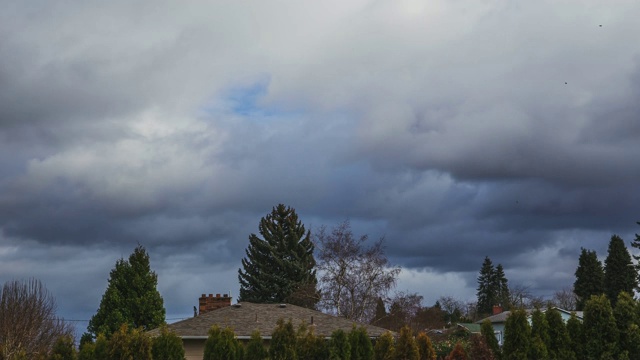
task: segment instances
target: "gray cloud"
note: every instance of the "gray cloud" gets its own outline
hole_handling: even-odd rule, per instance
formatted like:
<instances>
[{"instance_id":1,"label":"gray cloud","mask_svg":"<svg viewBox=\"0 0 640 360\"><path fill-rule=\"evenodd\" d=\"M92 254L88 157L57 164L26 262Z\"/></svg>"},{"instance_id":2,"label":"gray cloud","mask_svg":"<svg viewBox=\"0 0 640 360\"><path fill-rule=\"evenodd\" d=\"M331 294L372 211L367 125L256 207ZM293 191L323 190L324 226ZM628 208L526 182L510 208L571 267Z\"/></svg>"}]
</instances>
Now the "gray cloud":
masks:
<instances>
[{"instance_id":1,"label":"gray cloud","mask_svg":"<svg viewBox=\"0 0 640 360\"><path fill-rule=\"evenodd\" d=\"M188 316L200 293L237 292L237 271L251 232L256 232L259 219L278 203L294 206L309 229L350 219L356 233L385 238L389 257L405 269L399 288L421 293L429 305L443 294L473 299L477 272L485 255L504 265L509 279L546 295L571 284L580 247L594 248L604 257L610 235L617 232L628 242L637 231L640 167L635 165L639 152L640 46L636 45L638 5L561 4L549 1L521 4L495 2L345 1L314 3L284 2L276 6L265 3L196 2L185 4L167 0L135 3L117 1L101 4L4 1L0 23L0 280L33 276L41 278L59 299L61 314L71 318L88 319L97 307L111 267L140 243L149 249L170 317Z\"/></svg>"}]
</instances>

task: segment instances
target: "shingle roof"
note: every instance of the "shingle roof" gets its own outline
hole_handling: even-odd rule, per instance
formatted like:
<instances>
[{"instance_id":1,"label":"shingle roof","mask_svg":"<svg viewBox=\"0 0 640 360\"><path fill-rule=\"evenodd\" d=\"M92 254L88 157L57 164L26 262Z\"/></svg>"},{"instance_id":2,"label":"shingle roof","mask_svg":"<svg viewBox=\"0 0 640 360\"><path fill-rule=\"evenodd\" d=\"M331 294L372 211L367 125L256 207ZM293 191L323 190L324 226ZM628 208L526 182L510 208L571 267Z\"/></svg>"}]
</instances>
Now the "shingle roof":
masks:
<instances>
[{"instance_id":1,"label":"shingle roof","mask_svg":"<svg viewBox=\"0 0 640 360\"><path fill-rule=\"evenodd\" d=\"M179 336L185 338L207 338L209 329L215 324L222 328L227 327L232 328L238 337L249 337L253 331L257 329L263 337L270 336L276 326L277 321L282 318L287 322L290 318L296 330L302 322L310 325L313 317L314 332L318 336L329 337L334 330L341 329L348 333L352 328L354 321L297 306L288 304L283 305L277 304L261 304L245 302L211 311L204 314L168 325L169 329L173 330ZM356 323L356 325L365 327L369 336L378 337L388 330L370 325ZM159 333L159 329L148 331L151 336Z\"/></svg>"}]
</instances>

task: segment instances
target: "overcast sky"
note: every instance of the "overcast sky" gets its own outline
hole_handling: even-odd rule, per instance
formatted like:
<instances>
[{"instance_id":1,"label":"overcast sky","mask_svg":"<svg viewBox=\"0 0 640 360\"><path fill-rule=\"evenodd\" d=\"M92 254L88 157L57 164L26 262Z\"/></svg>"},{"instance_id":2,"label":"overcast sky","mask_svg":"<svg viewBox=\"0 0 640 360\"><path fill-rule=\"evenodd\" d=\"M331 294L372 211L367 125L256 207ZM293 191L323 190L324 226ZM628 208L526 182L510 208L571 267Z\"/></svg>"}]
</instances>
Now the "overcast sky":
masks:
<instances>
[{"instance_id":1,"label":"overcast sky","mask_svg":"<svg viewBox=\"0 0 640 360\"><path fill-rule=\"evenodd\" d=\"M139 242L147 249L170 320L190 315L201 293L238 293L237 272L251 233L257 233L259 220L280 202L295 208L306 228L331 227L349 218L355 233L385 238L389 260L403 268L397 290L419 293L430 306L440 295L474 301L477 275L485 256L502 265L509 280L549 299L553 292L572 285L580 247L595 249L603 260L610 236L618 233L628 244L640 229L640 67L640 2L635 0L569 1L446 0L202 1L94 1L0 0L0 281L33 277L41 279L57 299L61 317L87 321L95 312L117 258L128 257Z\"/></svg>"}]
</instances>

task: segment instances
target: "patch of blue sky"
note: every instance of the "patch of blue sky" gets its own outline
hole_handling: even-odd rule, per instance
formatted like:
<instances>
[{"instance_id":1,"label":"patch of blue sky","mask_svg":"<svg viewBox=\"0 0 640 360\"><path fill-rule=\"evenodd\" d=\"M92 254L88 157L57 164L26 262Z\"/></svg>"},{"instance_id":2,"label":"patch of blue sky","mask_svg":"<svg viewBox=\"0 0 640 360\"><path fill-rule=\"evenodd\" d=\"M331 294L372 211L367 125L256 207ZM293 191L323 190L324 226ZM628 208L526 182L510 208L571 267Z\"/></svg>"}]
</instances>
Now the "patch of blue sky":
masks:
<instances>
[{"instance_id":1,"label":"patch of blue sky","mask_svg":"<svg viewBox=\"0 0 640 360\"><path fill-rule=\"evenodd\" d=\"M221 114L234 115L235 118L243 118L253 121L263 121L273 119L279 119L295 117L301 114L302 110L295 107L276 103L267 103L265 99L269 92L269 88L271 80L269 76L265 75L252 80L251 82L242 82L234 84L220 91L216 96L212 98L200 108L201 114L205 117Z\"/></svg>"}]
</instances>

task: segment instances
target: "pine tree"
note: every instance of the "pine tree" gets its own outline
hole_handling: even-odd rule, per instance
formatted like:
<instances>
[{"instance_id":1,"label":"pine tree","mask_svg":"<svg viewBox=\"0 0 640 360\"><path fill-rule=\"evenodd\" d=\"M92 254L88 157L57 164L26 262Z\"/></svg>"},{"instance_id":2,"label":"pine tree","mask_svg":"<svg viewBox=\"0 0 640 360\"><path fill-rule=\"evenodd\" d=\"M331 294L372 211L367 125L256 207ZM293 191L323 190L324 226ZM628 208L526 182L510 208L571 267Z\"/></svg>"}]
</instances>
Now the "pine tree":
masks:
<instances>
[{"instance_id":1,"label":"pine tree","mask_svg":"<svg viewBox=\"0 0 640 360\"><path fill-rule=\"evenodd\" d=\"M502 351L503 355L501 358L511 360L527 360L530 346L531 330L527 318L527 313L523 310L514 310L508 317L505 324L504 334L504 343Z\"/></svg>"},{"instance_id":2,"label":"pine tree","mask_svg":"<svg viewBox=\"0 0 640 360\"><path fill-rule=\"evenodd\" d=\"M489 257L486 256L481 268L480 273L477 279L478 283L477 294L477 312L480 314L491 314L493 306L497 304L498 298L497 300L498 287L496 283L495 269Z\"/></svg>"},{"instance_id":3,"label":"pine tree","mask_svg":"<svg viewBox=\"0 0 640 360\"><path fill-rule=\"evenodd\" d=\"M598 260L596 252L582 248L578 267L575 273L576 279L574 283L574 292L577 298L576 310L583 311L586 301L593 295L599 295L604 293L604 271L601 262Z\"/></svg>"},{"instance_id":4,"label":"pine tree","mask_svg":"<svg viewBox=\"0 0 640 360\"><path fill-rule=\"evenodd\" d=\"M636 282L637 286L636 289L640 291L640 255L632 255L633 259L636 260L635 268L636 272ZM635 233L635 238L631 242L631 247L632 247L636 249L640 249L640 234ZM640 222L635 222L639 225L640 225Z\"/></svg>"},{"instance_id":5,"label":"pine tree","mask_svg":"<svg viewBox=\"0 0 640 360\"><path fill-rule=\"evenodd\" d=\"M617 353L618 331L611 306L607 297L604 294L599 296L593 295L585 305L583 321L583 334L585 341L585 352L586 358L592 359L611 358L615 357Z\"/></svg>"},{"instance_id":6,"label":"pine tree","mask_svg":"<svg viewBox=\"0 0 640 360\"><path fill-rule=\"evenodd\" d=\"M150 330L163 324L165 319L165 311L162 298L157 289L157 274L150 269L149 256L142 245L138 245L130 256L128 260L121 259L117 261L115 267L111 272L108 286L103 296L97 312L91 319L88 326L88 331L94 335L102 333L108 336L118 330L122 324L126 324L131 328L137 328L141 327L145 330Z\"/></svg>"},{"instance_id":7,"label":"pine tree","mask_svg":"<svg viewBox=\"0 0 640 360\"><path fill-rule=\"evenodd\" d=\"M500 264L498 264L495 270L495 285L497 288L497 304L501 306L503 309L507 309L511 307L510 300L510 295L508 281L504 272L503 266Z\"/></svg>"},{"instance_id":8,"label":"pine tree","mask_svg":"<svg viewBox=\"0 0 640 360\"><path fill-rule=\"evenodd\" d=\"M629 253L622 239L618 235L613 235L610 241L608 251L608 255L605 261L604 272L604 290L612 306L615 307L619 292L633 293L637 285L636 272Z\"/></svg>"},{"instance_id":9,"label":"pine tree","mask_svg":"<svg viewBox=\"0 0 640 360\"><path fill-rule=\"evenodd\" d=\"M547 346L548 355L550 360L575 360L575 355L570 349L571 340L570 339L569 334L563 321L560 312L554 309L548 308L545 313L545 317L548 325L549 342Z\"/></svg>"},{"instance_id":10,"label":"pine tree","mask_svg":"<svg viewBox=\"0 0 640 360\"><path fill-rule=\"evenodd\" d=\"M281 204L273 208L272 212L261 219L259 226L259 231L263 239L252 233L249 237L249 245L246 251L246 257L241 260L243 268L239 269L240 292L239 301L263 303L279 303L286 302L310 308L314 308L319 299L315 267L316 263L313 255L314 246L307 231L292 208Z\"/></svg>"}]
</instances>

